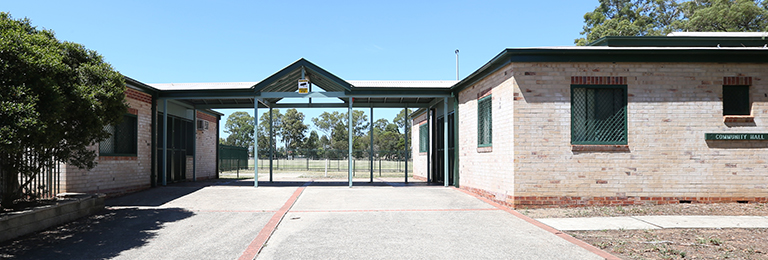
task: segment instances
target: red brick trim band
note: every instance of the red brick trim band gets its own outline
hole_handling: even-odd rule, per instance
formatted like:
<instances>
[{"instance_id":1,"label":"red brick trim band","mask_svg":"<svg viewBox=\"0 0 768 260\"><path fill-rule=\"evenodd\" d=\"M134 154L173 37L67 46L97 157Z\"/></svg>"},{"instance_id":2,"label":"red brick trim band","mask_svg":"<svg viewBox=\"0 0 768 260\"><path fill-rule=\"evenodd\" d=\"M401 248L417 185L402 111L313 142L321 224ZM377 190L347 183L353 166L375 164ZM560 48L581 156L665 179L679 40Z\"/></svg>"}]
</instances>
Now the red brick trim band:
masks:
<instances>
[{"instance_id":1,"label":"red brick trim band","mask_svg":"<svg viewBox=\"0 0 768 260\"><path fill-rule=\"evenodd\" d=\"M600 76L571 76L571 84L576 85L627 85L627 77L622 77Z\"/></svg>"},{"instance_id":2,"label":"red brick trim band","mask_svg":"<svg viewBox=\"0 0 768 260\"><path fill-rule=\"evenodd\" d=\"M130 88L126 88L125 92L126 98L134 99L140 101L151 104L152 100L152 96L150 94L144 93L134 89Z\"/></svg>"},{"instance_id":3,"label":"red brick trim band","mask_svg":"<svg viewBox=\"0 0 768 260\"><path fill-rule=\"evenodd\" d=\"M504 206L496 202L463 189L459 189L452 187L453 188L477 198L497 208L505 211L522 220L551 233L573 244L583 248L592 253L609 260L618 260L621 259L608 253L583 241L580 240L535 220L512 209Z\"/></svg>"},{"instance_id":4,"label":"red brick trim band","mask_svg":"<svg viewBox=\"0 0 768 260\"><path fill-rule=\"evenodd\" d=\"M754 123L754 116L724 116L724 123Z\"/></svg>"},{"instance_id":5,"label":"red brick trim band","mask_svg":"<svg viewBox=\"0 0 768 260\"><path fill-rule=\"evenodd\" d=\"M128 111L128 113L134 115L138 115L138 109L134 108L130 108L129 106Z\"/></svg>"},{"instance_id":6,"label":"red brick trim band","mask_svg":"<svg viewBox=\"0 0 768 260\"><path fill-rule=\"evenodd\" d=\"M107 197L113 197L117 196L136 192L144 190L151 188L151 184L142 184L138 185L128 186L114 188L104 189L99 189L82 192L85 193L102 193L107 195ZM80 192L78 191L71 191L74 192Z\"/></svg>"},{"instance_id":7,"label":"red brick trim band","mask_svg":"<svg viewBox=\"0 0 768 260\"><path fill-rule=\"evenodd\" d=\"M198 111L197 114L197 118L200 119L215 123L217 122L217 117L210 115L209 114Z\"/></svg>"},{"instance_id":8,"label":"red brick trim band","mask_svg":"<svg viewBox=\"0 0 768 260\"><path fill-rule=\"evenodd\" d=\"M752 77L748 77L739 76L735 77L723 77L723 85L752 85Z\"/></svg>"},{"instance_id":9,"label":"red brick trim band","mask_svg":"<svg viewBox=\"0 0 768 260\"><path fill-rule=\"evenodd\" d=\"M99 160L121 161L133 161L137 160L137 156L99 156Z\"/></svg>"},{"instance_id":10,"label":"red brick trim band","mask_svg":"<svg viewBox=\"0 0 768 260\"><path fill-rule=\"evenodd\" d=\"M718 203L737 202L764 203L768 202L768 197L658 197L632 196L590 197L568 196L514 196L514 207L517 208L521 207L534 208L559 207L605 206L620 206L654 204L658 205L665 204L679 204L681 201L693 203Z\"/></svg>"},{"instance_id":11,"label":"red brick trim band","mask_svg":"<svg viewBox=\"0 0 768 260\"><path fill-rule=\"evenodd\" d=\"M472 208L470 209L383 209L361 210L314 210L294 211L291 212L295 213L319 213L317 212L326 213L345 213L368 212L449 212L472 211L493 211L500 210L497 208Z\"/></svg>"},{"instance_id":12,"label":"red brick trim band","mask_svg":"<svg viewBox=\"0 0 768 260\"><path fill-rule=\"evenodd\" d=\"M238 259L241 260L251 260L255 258L273 233L283 218L293 205L306 187L311 183L307 181L303 186L298 188L286 202L272 217L259 233L255 239L251 242L247 248Z\"/></svg>"},{"instance_id":13,"label":"red brick trim band","mask_svg":"<svg viewBox=\"0 0 768 260\"><path fill-rule=\"evenodd\" d=\"M629 152L630 150L628 145L572 145L572 151L575 152Z\"/></svg>"}]
</instances>

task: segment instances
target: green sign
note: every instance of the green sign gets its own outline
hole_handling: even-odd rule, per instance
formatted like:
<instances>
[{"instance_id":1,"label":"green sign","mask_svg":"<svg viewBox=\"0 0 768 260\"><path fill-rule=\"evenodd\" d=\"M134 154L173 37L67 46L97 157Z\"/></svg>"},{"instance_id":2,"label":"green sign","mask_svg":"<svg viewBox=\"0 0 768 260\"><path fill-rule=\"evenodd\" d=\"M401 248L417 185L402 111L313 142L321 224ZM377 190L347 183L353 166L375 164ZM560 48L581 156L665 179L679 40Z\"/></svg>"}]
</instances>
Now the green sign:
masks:
<instances>
[{"instance_id":1,"label":"green sign","mask_svg":"<svg viewBox=\"0 0 768 260\"><path fill-rule=\"evenodd\" d=\"M768 133L705 133L705 140L768 140Z\"/></svg>"}]
</instances>

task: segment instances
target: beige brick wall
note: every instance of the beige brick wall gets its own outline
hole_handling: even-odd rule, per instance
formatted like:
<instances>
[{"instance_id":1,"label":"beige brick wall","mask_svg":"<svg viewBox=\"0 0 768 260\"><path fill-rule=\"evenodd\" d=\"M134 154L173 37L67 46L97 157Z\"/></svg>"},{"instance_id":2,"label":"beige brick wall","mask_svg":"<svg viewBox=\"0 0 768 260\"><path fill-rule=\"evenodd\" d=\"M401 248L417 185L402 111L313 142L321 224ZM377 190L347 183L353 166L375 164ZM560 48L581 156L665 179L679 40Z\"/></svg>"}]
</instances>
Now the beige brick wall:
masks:
<instances>
[{"instance_id":1,"label":"beige brick wall","mask_svg":"<svg viewBox=\"0 0 768 260\"><path fill-rule=\"evenodd\" d=\"M507 67L493 73L482 81L466 89L459 93L459 110L458 114L459 130L459 156L460 186L464 188L481 190L497 200L511 203L510 199L514 197L514 180L513 162L515 147L513 140L515 134L513 124L515 118L513 96L514 84L511 67ZM492 145L491 149L478 148L477 132L478 128L477 119L477 108L478 94L483 96L489 92L492 97Z\"/></svg>"},{"instance_id":2,"label":"beige brick wall","mask_svg":"<svg viewBox=\"0 0 768 260\"><path fill-rule=\"evenodd\" d=\"M515 180L514 184L515 196L646 197L751 197L768 197L768 141L705 141L704 133L768 133L768 68L765 64L629 63L514 63L504 69L514 73L514 92L523 98L515 102L514 117L515 148L514 159ZM628 93L628 140L629 152L572 152L570 144L570 76L610 76L627 77ZM722 113L722 91L723 77L744 76L754 78L750 91L755 122L752 126L724 124ZM468 101L461 112L472 110L472 101ZM462 182L475 174L463 171ZM469 165L462 157L462 170ZM462 127L462 134L473 135ZM494 130L497 122L494 117Z\"/></svg>"},{"instance_id":3,"label":"beige brick wall","mask_svg":"<svg viewBox=\"0 0 768 260\"><path fill-rule=\"evenodd\" d=\"M137 112L138 126L138 144L136 157L110 156L98 156L96 160L97 166L88 171L69 165L62 168L62 192L72 192L95 193L119 194L150 188L151 146L151 104L145 101L152 98L146 94L130 89L126 91L134 91L130 95L126 95L126 102L132 111ZM98 143L89 148L98 152ZM136 95L140 96L143 100L131 98Z\"/></svg>"},{"instance_id":4,"label":"beige brick wall","mask_svg":"<svg viewBox=\"0 0 768 260\"><path fill-rule=\"evenodd\" d=\"M413 174L414 178L423 180L427 180L428 166L428 153L422 153L419 151L420 145L420 128L422 124L428 124L427 117L428 111L416 117L412 118L412 126L410 131L412 144L411 144L413 159L412 158L413 164Z\"/></svg>"},{"instance_id":5,"label":"beige brick wall","mask_svg":"<svg viewBox=\"0 0 768 260\"><path fill-rule=\"evenodd\" d=\"M197 129L196 151L197 159L196 175L198 179L207 179L216 178L217 174L216 164L217 146L218 141L217 139L218 123L216 117L202 112L197 111L197 118L208 121L209 125L208 129L201 131Z\"/></svg>"}]
</instances>

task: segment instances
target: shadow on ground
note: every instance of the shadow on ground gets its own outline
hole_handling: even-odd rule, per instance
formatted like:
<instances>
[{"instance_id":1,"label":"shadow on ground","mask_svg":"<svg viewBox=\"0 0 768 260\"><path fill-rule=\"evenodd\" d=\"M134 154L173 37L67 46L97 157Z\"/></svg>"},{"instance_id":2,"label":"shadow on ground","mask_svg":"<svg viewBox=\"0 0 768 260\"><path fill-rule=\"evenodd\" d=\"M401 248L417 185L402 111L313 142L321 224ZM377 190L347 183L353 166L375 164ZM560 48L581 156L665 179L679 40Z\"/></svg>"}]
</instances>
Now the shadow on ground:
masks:
<instances>
[{"instance_id":1,"label":"shadow on ground","mask_svg":"<svg viewBox=\"0 0 768 260\"><path fill-rule=\"evenodd\" d=\"M103 259L116 257L122 252L127 250L141 247L156 236L156 232L165 224L191 217L195 213L178 208L154 209L119 208L121 209L106 209L92 216L85 218L41 232L37 232L11 241L0 243L0 258L41 259Z\"/></svg>"}]
</instances>

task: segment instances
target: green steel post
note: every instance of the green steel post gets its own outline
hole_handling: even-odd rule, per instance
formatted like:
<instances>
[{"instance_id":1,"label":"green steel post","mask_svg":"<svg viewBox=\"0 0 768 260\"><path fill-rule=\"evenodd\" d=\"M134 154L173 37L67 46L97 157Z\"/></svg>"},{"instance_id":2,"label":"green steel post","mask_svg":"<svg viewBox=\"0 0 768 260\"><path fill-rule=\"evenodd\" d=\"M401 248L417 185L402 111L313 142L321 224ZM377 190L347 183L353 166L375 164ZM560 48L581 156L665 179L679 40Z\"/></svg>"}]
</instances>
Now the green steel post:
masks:
<instances>
[{"instance_id":1,"label":"green steel post","mask_svg":"<svg viewBox=\"0 0 768 260\"><path fill-rule=\"evenodd\" d=\"M448 164L449 166L448 157L448 116L448 98L443 98L443 114L444 118L443 129L444 138L443 142L444 168L444 186L448 188L449 182L449 169Z\"/></svg>"},{"instance_id":2,"label":"green steel post","mask_svg":"<svg viewBox=\"0 0 768 260\"><path fill-rule=\"evenodd\" d=\"M406 103L405 112L405 128L404 132L405 134L404 138L405 140L405 163L404 161L405 167L405 183L408 183L408 170L409 150L409 134L408 136L410 123L409 120L409 113L407 104Z\"/></svg>"},{"instance_id":3,"label":"green steel post","mask_svg":"<svg viewBox=\"0 0 768 260\"><path fill-rule=\"evenodd\" d=\"M254 138L255 141L253 146L254 152L253 151L254 157L254 187L258 187L258 144L257 140L258 136L258 120L259 116L258 111L258 100L255 96L254 99L254 130L253 134Z\"/></svg>"},{"instance_id":4,"label":"green steel post","mask_svg":"<svg viewBox=\"0 0 768 260\"><path fill-rule=\"evenodd\" d=\"M458 138L459 128L459 116L458 97L452 94L453 98L454 117L453 124L454 129L453 131L454 135L452 137L454 141L454 163L453 167L454 181L454 186L459 189L459 177L460 179L459 172L459 142Z\"/></svg>"},{"instance_id":5,"label":"green steel post","mask_svg":"<svg viewBox=\"0 0 768 260\"><path fill-rule=\"evenodd\" d=\"M373 133L374 135L373 124L373 105L371 105L370 110L370 119L371 117L370 124L370 152L370 181L372 184L373 180L373 173L374 169L373 164L374 164L373 157L374 150L373 146L374 144L374 140Z\"/></svg>"},{"instance_id":6,"label":"green steel post","mask_svg":"<svg viewBox=\"0 0 768 260\"><path fill-rule=\"evenodd\" d=\"M354 98L349 98L348 117L348 173L349 187L351 188L353 185L353 163L352 159L353 147L353 104Z\"/></svg>"},{"instance_id":7,"label":"green steel post","mask_svg":"<svg viewBox=\"0 0 768 260\"><path fill-rule=\"evenodd\" d=\"M193 156L193 166L192 168L193 182L196 181L196 160L197 156L196 151L197 135L197 131L196 127L197 123L197 110L193 108L193 120L195 129L193 132L193 140L192 144Z\"/></svg>"},{"instance_id":8,"label":"green steel post","mask_svg":"<svg viewBox=\"0 0 768 260\"><path fill-rule=\"evenodd\" d=\"M269 138L268 136L269 144L269 169L270 183L274 182L273 181L273 164L274 148L273 150L274 145L272 139L274 134L273 131L273 110L270 106L269 111ZM256 124L256 127L258 127L258 124Z\"/></svg>"},{"instance_id":9,"label":"green steel post","mask_svg":"<svg viewBox=\"0 0 768 260\"><path fill-rule=\"evenodd\" d=\"M164 112L163 119L163 158L162 183L163 187L167 185L167 156L168 134L167 136L168 128L168 104L167 99L163 99L163 114Z\"/></svg>"}]
</instances>

